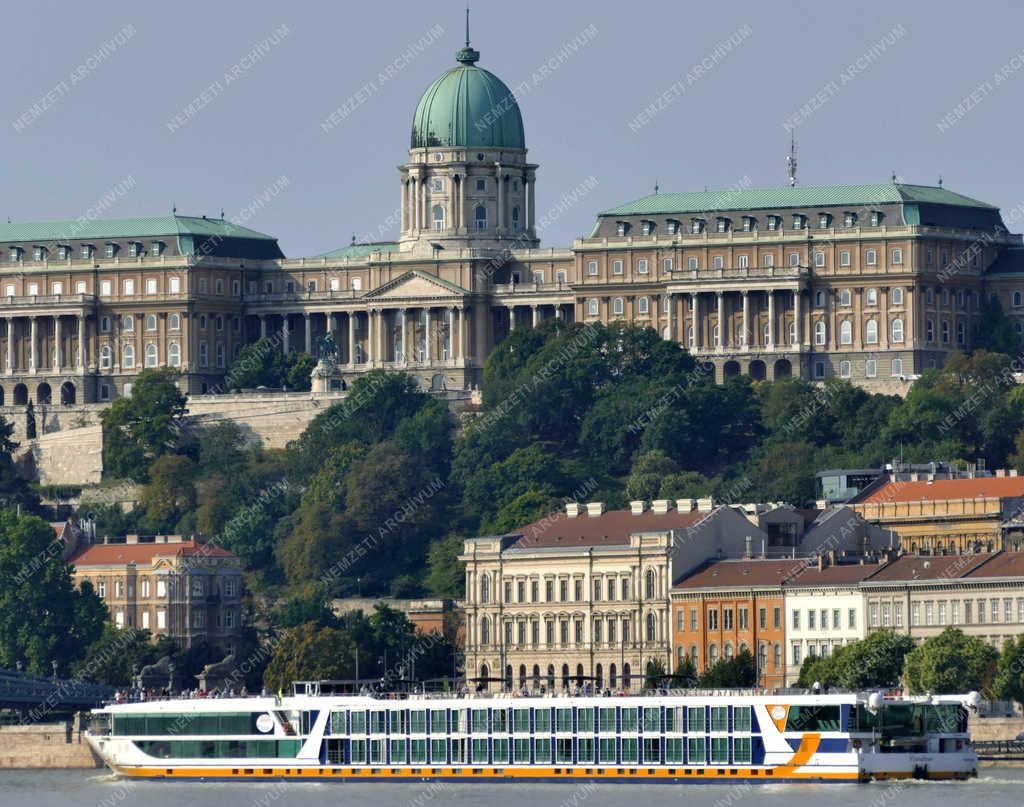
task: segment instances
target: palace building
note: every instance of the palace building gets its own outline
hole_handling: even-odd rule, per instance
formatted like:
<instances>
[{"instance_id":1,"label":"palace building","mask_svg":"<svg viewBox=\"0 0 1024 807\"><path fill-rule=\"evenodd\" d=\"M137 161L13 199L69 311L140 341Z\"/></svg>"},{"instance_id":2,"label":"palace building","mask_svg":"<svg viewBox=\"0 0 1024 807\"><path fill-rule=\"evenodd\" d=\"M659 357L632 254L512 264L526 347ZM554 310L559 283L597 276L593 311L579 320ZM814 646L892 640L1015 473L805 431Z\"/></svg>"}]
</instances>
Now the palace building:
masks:
<instances>
[{"instance_id":1,"label":"palace building","mask_svg":"<svg viewBox=\"0 0 1024 807\"><path fill-rule=\"evenodd\" d=\"M1021 236L1009 232L996 207L944 188L900 183L656 193L601 212L590 235L564 247L541 248L537 233L536 164L529 161L522 115L513 93L497 76L479 66L480 54L467 43L452 66L428 86L414 112L408 153L398 172L402 220L396 241L350 245L316 257L285 258L274 238L223 219L183 216L0 224L0 406L102 402L129 393L134 378L144 367L179 367L187 393L224 390L228 367L243 345L267 336L284 350L310 350L328 332L339 346L342 379L346 383L373 368L402 369L430 388L466 388L479 384L490 350L516 328L529 328L551 318L584 323L622 321L648 326L714 367L717 378L744 373L758 379L842 377L871 388L902 392L910 379L972 343L991 294L1021 323L1024 319L1024 253Z\"/></svg>"}]
</instances>

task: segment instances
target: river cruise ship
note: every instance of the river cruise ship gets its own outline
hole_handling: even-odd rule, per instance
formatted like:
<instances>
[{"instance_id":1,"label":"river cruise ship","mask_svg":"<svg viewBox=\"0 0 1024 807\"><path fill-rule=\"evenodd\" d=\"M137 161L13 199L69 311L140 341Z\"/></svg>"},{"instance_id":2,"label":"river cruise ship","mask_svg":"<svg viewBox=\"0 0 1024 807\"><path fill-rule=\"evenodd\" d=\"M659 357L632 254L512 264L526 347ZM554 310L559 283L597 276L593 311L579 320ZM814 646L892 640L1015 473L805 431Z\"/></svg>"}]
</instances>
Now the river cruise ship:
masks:
<instances>
[{"instance_id":1,"label":"river cruise ship","mask_svg":"<svg viewBox=\"0 0 1024 807\"><path fill-rule=\"evenodd\" d=\"M675 692L618 697L582 696L513 697L509 696L447 697L428 695L394 697L323 694L317 683L298 684L293 696L176 700L115 704L94 711L87 741L110 769L121 776L163 779L222 779L535 781L748 782L812 781L845 782L897 779L964 779L976 775L977 761L966 729L972 696L891 699L874 692L784 695Z\"/></svg>"}]
</instances>

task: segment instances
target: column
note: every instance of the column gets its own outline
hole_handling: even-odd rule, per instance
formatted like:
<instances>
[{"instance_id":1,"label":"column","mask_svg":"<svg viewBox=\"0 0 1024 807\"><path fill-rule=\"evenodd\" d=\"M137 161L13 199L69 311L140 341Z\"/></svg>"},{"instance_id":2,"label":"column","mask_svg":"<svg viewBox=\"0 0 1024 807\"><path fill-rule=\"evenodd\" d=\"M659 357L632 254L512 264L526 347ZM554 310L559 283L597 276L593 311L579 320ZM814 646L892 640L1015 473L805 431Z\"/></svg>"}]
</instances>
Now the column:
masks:
<instances>
[{"instance_id":1,"label":"column","mask_svg":"<svg viewBox=\"0 0 1024 807\"><path fill-rule=\"evenodd\" d=\"M469 225L466 225L467 217L465 190L468 179L468 172L460 175L459 190L459 225L463 233L468 232Z\"/></svg>"},{"instance_id":2,"label":"column","mask_svg":"<svg viewBox=\"0 0 1024 807\"><path fill-rule=\"evenodd\" d=\"M54 315L54 346L53 357L54 365L53 369L59 373L63 365L63 358L61 326L61 320L60 315Z\"/></svg>"},{"instance_id":3,"label":"column","mask_svg":"<svg viewBox=\"0 0 1024 807\"><path fill-rule=\"evenodd\" d=\"M259 330L261 339L266 338L266 317L263 313L258 315L259 323Z\"/></svg>"},{"instance_id":4,"label":"column","mask_svg":"<svg viewBox=\"0 0 1024 807\"><path fill-rule=\"evenodd\" d=\"M527 208L526 215L526 225L531 235L533 234L535 223L535 176L528 174L528 184L526 196L526 204Z\"/></svg>"},{"instance_id":5,"label":"column","mask_svg":"<svg viewBox=\"0 0 1024 807\"><path fill-rule=\"evenodd\" d=\"M396 360L400 360L404 363L408 363L407 349L408 351L407 326L408 310L404 307L400 309L400 339L401 349L400 356L396 356Z\"/></svg>"},{"instance_id":6,"label":"column","mask_svg":"<svg viewBox=\"0 0 1024 807\"><path fill-rule=\"evenodd\" d=\"M879 324L879 344L881 349L889 349L889 344L890 328L888 308L889 296L889 287L881 287L879 290L879 305L880 309ZM951 323L955 331L955 318ZM955 333L950 336L955 340ZM955 299L951 293L951 300Z\"/></svg>"},{"instance_id":7,"label":"column","mask_svg":"<svg viewBox=\"0 0 1024 807\"><path fill-rule=\"evenodd\" d=\"M463 359L465 354L465 310L462 305L457 306L458 318L458 338L456 359Z\"/></svg>"},{"instance_id":8,"label":"column","mask_svg":"<svg viewBox=\"0 0 1024 807\"><path fill-rule=\"evenodd\" d=\"M801 301L801 294L799 289L794 289L793 294L794 328L795 334L794 342L797 347L801 346L803 342L803 335Z\"/></svg>"},{"instance_id":9,"label":"column","mask_svg":"<svg viewBox=\"0 0 1024 807\"><path fill-rule=\"evenodd\" d=\"M402 195L401 204L400 232L404 234L407 229L407 203L408 199L407 186L407 181L404 175L401 179L401 191Z\"/></svg>"},{"instance_id":10,"label":"column","mask_svg":"<svg viewBox=\"0 0 1024 807\"><path fill-rule=\"evenodd\" d=\"M915 287L910 285L905 288L906 305L905 306L907 321L905 325L905 344L916 347L917 341L916 322L917 324ZM974 318L969 315L968 322L968 335L971 331L970 320Z\"/></svg>"},{"instance_id":11,"label":"column","mask_svg":"<svg viewBox=\"0 0 1024 807\"><path fill-rule=\"evenodd\" d=\"M754 340L751 339L749 299L749 293L746 289L741 292L742 298L742 315L743 349L749 351Z\"/></svg>"},{"instance_id":12,"label":"column","mask_svg":"<svg viewBox=\"0 0 1024 807\"><path fill-rule=\"evenodd\" d=\"M720 291L716 292L717 298L717 315L718 337L718 343L714 346L720 350L725 348L728 344L727 337L727 332L725 320L725 308L724 293Z\"/></svg>"},{"instance_id":13,"label":"column","mask_svg":"<svg viewBox=\"0 0 1024 807\"><path fill-rule=\"evenodd\" d=\"M695 349L699 349L703 347L703 322L701 316L699 297L699 293L691 293L690 297L691 301L691 312L692 326L694 330Z\"/></svg>"},{"instance_id":14,"label":"column","mask_svg":"<svg viewBox=\"0 0 1024 807\"><path fill-rule=\"evenodd\" d=\"M350 311L347 315L348 333L348 365L354 368L355 364L355 330L354 313Z\"/></svg>"},{"instance_id":15,"label":"column","mask_svg":"<svg viewBox=\"0 0 1024 807\"><path fill-rule=\"evenodd\" d=\"M531 305L532 323L532 328L536 329L540 325L539 309L538 305L534 304L535 305Z\"/></svg>"},{"instance_id":16,"label":"column","mask_svg":"<svg viewBox=\"0 0 1024 807\"><path fill-rule=\"evenodd\" d=\"M305 333L305 353L312 353L312 329L311 316L309 312L305 312L303 315L304 319Z\"/></svg>"},{"instance_id":17,"label":"column","mask_svg":"<svg viewBox=\"0 0 1024 807\"><path fill-rule=\"evenodd\" d=\"M29 367L30 373L36 373L39 364L37 354L37 339L38 333L36 316L31 316L30 321L30 346Z\"/></svg>"},{"instance_id":18,"label":"column","mask_svg":"<svg viewBox=\"0 0 1024 807\"><path fill-rule=\"evenodd\" d=\"M509 333L511 334L515 329L515 307L516 306L512 305L507 306L509 314Z\"/></svg>"},{"instance_id":19,"label":"column","mask_svg":"<svg viewBox=\"0 0 1024 807\"><path fill-rule=\"evenodd\" d=\"M289 316L288 312L282 315L282 345L284 354L287 355L290 351L290 339Z\"/></svg>"},{"instance_id":20,"label":"column","mask_svg":"<svg viewBox=\"0 0 1024 807\"><path fill-rule=\"evenodd\" d=\"M504 229L504 185L502 173L500 167L496 168L497 198L497 208L496 229Z\"/></svg>"},{"instance_id":21,"label":"column","mask_svg":"<svg viewBox=\"0 0 1024 807\"><path fill-rule=\"evenodd\" d=\"M420 178L419 187L420 193L419 208L420 230L429 230L430 226L428 211L428 202L427 185L426 176Z\"/></svg>"},{"instance_id":22,"label":"column","mask_svg":"<svg viewBox=\"0 0 1024 807\"><path fill-rule=\"evenodd\" d=\"M431 308L427 306L424 310L425 314L425 361L428 362L432 361L433 348L432 341L433 336L432 329L432 323Z\"/></svg>"},{"instance_id":23,"label":"column","mask_svg":"<svg viewBox=\"0 0 1024 807\"><path fill-rule=\"evenodd\" d=\"M377 314L378 326L378 338L377 351L379 364L382 364L388 360L388 347L389 337L387 316L385 310L378 310Z\"/></svg>"},{"instance_id":24,"label":"column","mask_svg":"<svg viewBox=\"0 0 1024 807\"><path fill-rule=\"evenodd\" d=\"M78 339L77 346L77 367L80 372L85 371L85 316L80 314L77 318Z\"/></svg>"},{"instance_id":25,"label":"column","mask_svg":"<svg viewBox=\"0 0 1024 807\"><path fill-rule=\"evenodd\" d=\"M6 317L7 329L6 360L6 371L8 375L13 374L14 368L14 317Z\"/></svg>"},{"instance_id":26,"label":"column","mask_svg":"<svg viewBox=\"0 0 1024 807\"><path fill-rule=\"evenodd\" d=\"M366 312L367 321L366 350L365 363L371 367L376 357L376 351L374 343L375 332L375 311L371 309Z\"/></svg>"},{"instance_id":27,"label":"column","mask_svg":"<svg viewBox=\"0 0 1024 807\"><path fill-rule=\"evenodd\" d=\"M774 292L770 289L767 294L768 296L768 337L767 348L774 349L776 341L776 332L777 328L776 317Z\"/></svg>"},{"instance_id":28,"label":"column","mask_svg":"<svg viewBox=\"0 0 1024 807\"><path fill-rule=\"evenodd\" d=\"M563 318L563 312L561 304L555 304L555 319L560 322Z\"/></svg>"}]
</instances>

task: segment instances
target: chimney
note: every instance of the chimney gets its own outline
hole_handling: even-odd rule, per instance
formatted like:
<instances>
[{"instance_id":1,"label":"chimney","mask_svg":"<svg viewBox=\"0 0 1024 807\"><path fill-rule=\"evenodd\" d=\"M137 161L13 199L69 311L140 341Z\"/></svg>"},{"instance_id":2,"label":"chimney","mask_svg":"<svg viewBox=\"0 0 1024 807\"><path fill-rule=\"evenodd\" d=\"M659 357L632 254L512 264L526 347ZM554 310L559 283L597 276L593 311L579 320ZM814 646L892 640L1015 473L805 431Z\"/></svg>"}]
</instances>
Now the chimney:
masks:
<instances>
[{"instance_id":1,"label":"chimney","mask_svg":"<svg viewBox=\"0 0 1024 807\"><path fill-rule=\"evenodd\" d=\"M135 534L127 534L125 537L125 544L137 544L139 535Z\"/></svg>"},{"instance_id":2,"label":"chimney","mask_svg":"<svg viewBox=\"0 0 1024 807\"><path fill-rule=\"evenodd\" d=\"M1003 478L1007 475L1005 469L997 469L995 472L995 476L998 478Z\"/></svg>"},{"instance_id":3,"label":"chimney","mask_svg":"<svg viewBox=\"0 0 1024 807\"><path fill-rule=\"evenodd\" d=\"M586 504L587 515L591 517L596 517L602 515L605 510L605 502L591 502Z\"/></svg>"},{"instance_id":4,"label":"chimney","mask_svg":"<svg viewBox=\"0 0 1024 807\"><path fill-rule=\"evenodd\" d=\"M670 510L670 501L666 499L660 499L658 500L653 500L651 504L652 512L659 515L664 515Z\"/></svg>"},{"instance_id":5,"label":"chimney","mask_svg":"<svg viewBox=\"0 0 1024 807\"><path fill-rule=\"evenodd\" d=\"M819 553L817 557L817 566L819 572L823 571L825 564L825 558L823 553Z\"/></svg>"},{"instance_id":6,"label":"chimney","mask_svg":"<svg viewBox=\"0 0 1024 807\"><path fill-rule=\"evenodd\" d=\"M630 502L630 509L632 515L639 515L644 513L646 505L646 500L636 500Z\"/></svg>"},{"instance_id":7,"label":"chimney","mask_svg":"<svg viewBox=\"0 0 1024 807\"><path fill-rule=\"evenodd\" d=\"M575 518L579 516L580 512L580 507L579 503L575 502L567 502L565 507L567 518Z\"/></svg>"},{"instance_id":8,"label":"chimney","mask_svg":"<svg viewBox=\"0 0 1024 807\"><path fill-rule=\"evenodd\" d=\"M714 507L714 501L712 497L706 497L697 499L697 510L700 512L710 512Z\"/></svg>"},{"instance_id":9,"label":"chimney","mask_svg":"<svg viewBox=\"0 0 1024 807\"><path fill-rule=\"evenodd\" d=\"M690 512L694 510L696 506L696 500L691 498L685 499L677 499L676 504L677 510L681 512Z\"/></svg>"},{"instance_id":10,"label":"chimney","mask_svg":"<svg viewBox=\"0 0 1024 807\"><path fill-rule=\"evenodd\" d=\"M752 558L752 536L748 535L745 538L745 543L744 558L748 559Z\"/></svg>"}]
</instances>

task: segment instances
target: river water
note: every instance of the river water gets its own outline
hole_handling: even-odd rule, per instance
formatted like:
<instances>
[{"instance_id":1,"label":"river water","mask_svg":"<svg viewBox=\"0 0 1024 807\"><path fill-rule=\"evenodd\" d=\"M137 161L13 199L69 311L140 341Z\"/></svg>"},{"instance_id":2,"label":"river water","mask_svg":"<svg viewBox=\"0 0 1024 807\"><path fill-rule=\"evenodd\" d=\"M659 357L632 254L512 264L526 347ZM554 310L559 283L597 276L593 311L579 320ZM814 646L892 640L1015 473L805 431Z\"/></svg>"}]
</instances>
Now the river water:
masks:
<instances>
[{"instance_id":1,"label":"river water","mask_svg":"<svg viewBox=\"0 0 1024 807\"><path fill-rule=\"evenodd\" d=\"M97 770L0 770L0 807L199 807L311 807L349 805L353 807L421 807L451 805L470 807L604 807L682 805L689 807L948 807L1020 807L1024 802L1024 768L983 768L978 779L963 783L931 783L911 782L823 785L713 785L549 784L348 783L205 783L120 781Z\"/></svg>"}]
</instances>

